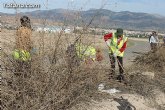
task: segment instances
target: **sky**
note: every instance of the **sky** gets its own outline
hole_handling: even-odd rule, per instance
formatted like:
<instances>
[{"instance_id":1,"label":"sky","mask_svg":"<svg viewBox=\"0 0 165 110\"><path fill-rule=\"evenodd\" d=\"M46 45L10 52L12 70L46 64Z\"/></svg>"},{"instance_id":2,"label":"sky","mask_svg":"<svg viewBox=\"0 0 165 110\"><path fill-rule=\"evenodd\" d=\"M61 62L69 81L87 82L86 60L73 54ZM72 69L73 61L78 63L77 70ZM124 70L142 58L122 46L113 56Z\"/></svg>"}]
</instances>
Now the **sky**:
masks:
<instances>
[{"instance_id":1,"label":"sky","mask_svg":"<svg viewBox=\"0 0 165 110\"><path fill-rule=\"evenodd\" d=\"M98 9L102 8L117 12L123 11L140 12L148 13L152 14L156 14L165 16L165 0L0 0L0 12L10 13L14 13L17 11L13 8L7 8L6 6L12 3L21 4L31 4L40 5L40 8L19 8L18 7L17 12L24 12L38 10L45 10L61 8L65 9L78 10L87 10L95 8L93 9Z\"/></svg>"}]
</instances>

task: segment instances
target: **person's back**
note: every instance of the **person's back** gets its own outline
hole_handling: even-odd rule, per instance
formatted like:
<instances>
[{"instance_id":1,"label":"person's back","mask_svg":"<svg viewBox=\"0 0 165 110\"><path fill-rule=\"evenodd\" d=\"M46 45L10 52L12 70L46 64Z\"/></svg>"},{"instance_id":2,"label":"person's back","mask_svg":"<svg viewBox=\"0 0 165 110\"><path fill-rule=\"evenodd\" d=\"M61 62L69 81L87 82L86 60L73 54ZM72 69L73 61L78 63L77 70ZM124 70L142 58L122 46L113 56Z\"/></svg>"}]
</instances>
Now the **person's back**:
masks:
<instances>
[{"instance_id":1,"label":"person's back","mask_svg":"<svg viewBox=\"0 0 165 110\"><path fill-rule=\"evenodd\" d=\"M24 16L20 18L21 26L17 29L16 34L15 43L16 41L15 48L15 49L12 54L14 59L14 60L18 63L14 65L16 66L15 68L16 70L14 71L18 72L22 72L24 70L29 70L29 66L30 68L29 61L31 60L31 56L30 52L32 48L32 44L31 39L32 31L30 23L30 19L26 16ZM31 71L27 71L29 72ZM17 74L16 72L15 74Z\"/></svg>"},{"instance_id":2,"label":"person's back","mask_svg":"<svg viewBox=\"0 0 165 110\"><path fill-rule=\"evenodd\" d=\"M32 45L31 40L31 36L32 32L31 29L30 29L27 27L22 26L20 27L19 27L16 33L16 48L19 49L25 50L29 52L30 52Z\"/></svg>"}]
</instances>

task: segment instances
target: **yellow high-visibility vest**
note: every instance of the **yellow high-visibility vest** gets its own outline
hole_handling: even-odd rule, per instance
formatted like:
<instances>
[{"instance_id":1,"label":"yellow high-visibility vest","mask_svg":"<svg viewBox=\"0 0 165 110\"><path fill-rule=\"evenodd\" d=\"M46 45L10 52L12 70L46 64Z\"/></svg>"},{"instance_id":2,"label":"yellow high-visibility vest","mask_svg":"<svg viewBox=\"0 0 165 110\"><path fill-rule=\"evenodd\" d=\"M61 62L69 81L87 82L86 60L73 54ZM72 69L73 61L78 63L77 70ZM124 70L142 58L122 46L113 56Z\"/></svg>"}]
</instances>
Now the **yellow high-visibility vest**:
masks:
<instances>
[{"instance_id":1,"label":"yellow high-visibility vest","mask_svg":"<svg viewBox=\"0 0 165 110\"><path fill-rule=\"evenodd\" d=\"M12 54L13 58L16 60L23 61L27 61L31 59L31 56L29 52L25 50L17 49L15 49Z\"/></svg>"},{"instance_id":2,"label":"yellow high-visibility vest","mask_svg":"<svg viewBox=\"0 0 165 110\"><path fill-rule=\"evenodd\" d=\"M122 52L119 51L122 47L125 42L127 42L128 38L123 35L122 37L122 41L121 39L119 44L118 45L118 41L116 33L113 33L113 37L112 37L110 45L110 47L109 51L110 49L109 53L118 53L118 56L123 57L124 55L124 51Z\"/></svg>"},{"instance_id":3,"label":"yellow high-visibility vest","mask_svg":"<svg viewBox=\"0 0 165 110\"><path fill-rule=\"evenodd\" d=\"M89 57L93 59L94 60L95 60L96 54L96 49L94 47L90 46L84 45L81 43L76 43L76 52L78 57L84 60L87 56L89 59Z\"/></svg>"}]
</instances>

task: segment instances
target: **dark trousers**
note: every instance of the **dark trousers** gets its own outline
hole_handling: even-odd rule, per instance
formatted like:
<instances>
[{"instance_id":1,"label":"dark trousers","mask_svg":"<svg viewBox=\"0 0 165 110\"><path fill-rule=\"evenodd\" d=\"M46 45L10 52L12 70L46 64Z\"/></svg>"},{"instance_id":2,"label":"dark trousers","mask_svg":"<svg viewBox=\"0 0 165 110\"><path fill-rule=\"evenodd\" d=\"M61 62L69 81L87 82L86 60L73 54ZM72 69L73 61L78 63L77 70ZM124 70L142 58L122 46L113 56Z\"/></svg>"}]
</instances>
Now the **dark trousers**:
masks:
<instances>
[{"instance_id":1,"label":"dark trousers","mask_svg":"<svg viewBox=\"0 0 165 110\"><path fill-rule=\"evenodd\" d=\"M110 74L115 74L115 64L116 60L117 60L119 68L119 74L122 75L123 75L124 72L123 67L123 57L116 56L118 57L116 58L112 55L114 54L109 54L110 61L111 65L111 69L112 69Z\"/></svg>"},{"instance_id":2,"label":"dark trousers","mask_svg":"<svg viewBox=\"0 0 165 110\"><path fill-rule=\"evenodd\" d=\"M157 43L150 43L151 49L152 51L156 51L157 49Z\"/></svg>"}]
</instances>

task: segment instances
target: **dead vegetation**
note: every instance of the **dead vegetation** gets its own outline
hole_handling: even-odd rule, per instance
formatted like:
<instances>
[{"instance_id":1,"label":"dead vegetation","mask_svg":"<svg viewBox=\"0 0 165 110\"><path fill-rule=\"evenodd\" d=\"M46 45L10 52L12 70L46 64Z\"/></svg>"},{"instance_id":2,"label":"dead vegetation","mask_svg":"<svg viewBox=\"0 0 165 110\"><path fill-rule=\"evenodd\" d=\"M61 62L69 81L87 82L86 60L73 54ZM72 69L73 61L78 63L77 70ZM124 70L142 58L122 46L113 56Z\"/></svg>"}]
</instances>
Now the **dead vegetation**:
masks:
<instances>
[{"instance_id":1,"label":"dead vegetation","mask_svg":"<svg viewBox=\"0 0 165 110\"><path fill-rule=\"evenodd\" d=\"M159 50L154 53L150 52L140 56L135 59L135 63L131 67L131 69L126 71L129 85L126 86L113 80L111 82L107 80L107 76L109 69L109 65L90 65L86 66L82 64L81 66L71 69L66 61L66 57L65 50L66 52L66 47L74 41L75 37L80 35L70 35L64 34L61 36L58 34L33 33L33 39L37 52L33 55L30 68L26 69L27 68L23 69L22 74L19 76L14 75L14 71L13 71L17 64L14 61L11 56L11 52L13 48L14 40L10 40L12 35L11 32L8 37L4 36L2 37L6 40L2 42L3 46L2 51L2 60L1 60L3 68L2 74L1 97L2 104L2 109L7 110L13 110L15 109L20 110L24 109L39 110L64 110L79 104L82 101L88 102L92 98L96 99L102 97L107 98L107 96L101 95L97 93L97 85L102 82L109 84L109 87L113 87L118 88L124 92L129 92L139 94L151 100L151 106L156 106L159 110L163 110L165 106L161 103L158 103L156 97L159 93L165 93L165 85L164 80L165 76L164 71L164 59L165 61L164 52L164 47L160 48ZM154 77L149 78L146 74L141 74L145 72L149 72L154 73ZM83 39L84 41L88 41L87 44L91 44L90 40L85 40L86 38L90 37L86 35L81 35ZM158 90L158 94L155 94L155 90Z\"/></svg>"},{"instance_id":2,"label":"dead vegetation","mask_svg":"<svg viewBox=\"0 0 165 110\"><path fill-rule=\"evenodd\" d=\"M135 64L141 66L142 69L153 71L158 72L165 72L165 49L164 47L160 47L156 52L149 52L142 56L137 57L135 60Z\"/></svg>"},{"instance_id":3,"label":"dead vegetation","mask_svg":"<svg viewBox=\"0 0 165 110\"><path fill-rule=\"evenodd\" d=\"M59 39L59 34L45 34L43 39L42 34L44 33L33 33L33 40L38 52L33 55L30 68L26 69L27 68L23 69L20 76L16 76L13 71L17 64L12 58L10 54L11 54L13 42L12 43L7 40L8 36L4 36L5 40L3 43L2 54L3 52L1 63L2 61L3 66L1 91L2 107L5 110L11 110L15 109L20 110L24 109L39 110L53 110L62 110L67 109L80 103L83 101L87 102L92 98L96 99L100 97L108 98L107 96L101 95L97 93L97 85L102 82L106 82L111 87L116 87L123 91L127 92L136 93L141 95L151 100L150 104L157 107L160 110L164 110L164 104L156 102L156 97L155 90L159 90L158 95L161 92L165 93L165 86L164 79L165 77L163 67L164 69L164 48L160 48L156 53L147 53L136 58L134 65L131 66L131 70L126 71L129 85L126 86L113 80L111 82L107 79L107 75L109 70L109 66L104 64L100 65L90 65L91 67L83 65L71 69L66 59L65 51L67 46L76 38L71 35L62 35ZM141 74L144 72L150 72L154 73L154 78L151 78L146 75ZM34 37L36 36L42 36L40 37ZM88 40L83 39L87 42ZM90 40L88 43L90 44ZM55 58L55 62L53 61Z\"/></svg>"},{"instance_id":4,"label":"dead vegetation","mask_svg":"<svg viewBox=\"0 0 165 110\"><path fill-rule=\"evenodd\" d=\"M5 33L2 37L2 49L1 53L3 54L1 59L2 67L1 104L3 110L64 110L69 108L83 99L87 101L90 96L95 92L97 84L100 78L96 76L101 73L105 70L99 69L91 69L91 65L85 66L82 62L82 65L76 67L71 67L66 57L67 57L66 52L67 46L74 42L77 38L82 40L86 45L92 45L93 42L86 39L89 37L84 30L76 34L66 34L61 31L60 33L49 33L41 32L39 33L33 32L32 37L33 43L34 48L36 48L36 52L32 56L32 60L28 62L20 64L12 58L11 54L14 49L15 42L13 34L9 35L4 35L12 32L7 29ZM91 24L93 19L83 27L86 31ZM45 19L43 25L47 25L46 21ZM19 73L17 70L19 67Z\"/></svg>"},{"instance_id":5,"label":"dead vegetation","mask_svg":"<svg viewBox=\"0 0 165 110\"><path fill-rule=\"evenodd\" d=\"M139 56L135 59L135 63L130 67L132 67L129 72L131 73L129 76L129 82L131 86L129 88L130 90L135 92L145 97L150 99L150 102L151 106L155 106L156 108L160 110L164 110L165 108L165 100L160 98L158 99L163 101L160 104L159 102L156 98L158 94L162 94L162 97L164 97L165 93L165 81L164 83L165 75L165 49L164 47L160 47L156 52L149 52L143 55ZM157 93L155 93L155 91L160 91Z\"/></svg>"},{"instance_id":6,"label":"dead vegetation","mask_svg":"<svg viewBox=\"0 0 165 110\"><path fill-rule=\"evenodd\" d=\"M97 85L102 81L110 83L116 87L123 88L123 90L130 90L130 92L134 92L146 97L150 97L153 101L154 99L153 90L158 89L165 93L165 85L164 81L165 75L164 76L165 68L165 52L164 48L160 48L160 50L155 53L148 53L144 55L137 57L136 61L132 68L133 72L131 75L128 71L128 81L130 85L129 87L119 83L115 81L110 82L104 79L107 79L106 75L109 70L109 65L100 66L93 65L95 66L90 65L86 66L82 64L81 66L72 68L69 63L66 59L66 53L65 53L67 46L71 44L75 40L77 36L81 37L83 42L87 44L93 45L90 39L96 36L89 37L87 34L82 34L86 32L82 32L74 35L69 35L61 33L57 34L41 33L33 33L33 39L37 52L32 56L32 60L28 63L29 67L27 69L26 65L21 65L22 71L21 69L20 75L16 75L15 69L20 66L11 58L11 53L14 43L12 38L12 41L9 34L9 40L4 40L2 48L3 48L1 53L2 57L1 61L2 63L2 68L1 101L1 108L4 110L64 110L69 108L83 100L88 101L93 97L98 98L99 94L97 92ZM146 76L142 75L143 71L150 71L155 73L154 79L150 79ZM163 106L155 102L155 106L160 109L158 110L164 109ZM6 39L6 35L2 38ZM5 31L8 33L8 30Z\"/></svg>"},{"instance_id":7,"label":"dead vegetation","mask_svg":"<svg viewBox=\"0 0 165 110\"><path fill-rule=\"evenodd\" d=\"M66 59L66 47L70 45L71 41L73 42L75 37L70 38L71 35L59 34L54 34L50 35L43 33L36 33L33 37L33 41L34 41L37 52L32 55L32 60L25 64L19 65L17 61L12 58L11 53L13 49L13 43L8 42L4 41L3 42L1 53L3 54L1 59L2 65L2 71L1 100L2 110L60 110L64 110L69 108L83 99L87 101L97 89L96 85L100 82L101 78L98 77L98 74L102 74L105 70L99 68L95 69L95 68L91 69L91 68L83 65L83 63L78 67L70 67ZM6 40L8 37L11 41L10 36L3 36ZM17 68L21 68L20 72L16 72ZM35 37L36 34L40 37ZM74 35L77 36L79 35Z\"/></svg>"}]
</instances>

